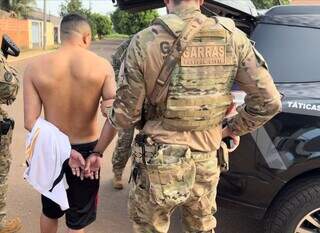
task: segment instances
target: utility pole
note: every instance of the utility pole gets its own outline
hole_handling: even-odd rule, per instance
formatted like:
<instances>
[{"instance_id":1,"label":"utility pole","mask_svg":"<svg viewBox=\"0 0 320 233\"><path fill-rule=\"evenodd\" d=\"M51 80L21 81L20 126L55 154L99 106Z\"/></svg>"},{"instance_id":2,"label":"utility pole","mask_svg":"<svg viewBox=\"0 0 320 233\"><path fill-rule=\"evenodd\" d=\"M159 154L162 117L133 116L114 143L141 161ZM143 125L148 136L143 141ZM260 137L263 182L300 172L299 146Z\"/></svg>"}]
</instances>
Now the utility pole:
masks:
<instances>
[{"instance_id":1,"label":"utility pole","mask_svg":"<svg viewBox=\"0 0 320 233\"><path fill-rule=\"evenodd\" d=\"M91 0L89 0L89 12L91 13L92 8L92 4Z\"/></svg>"},{"instance_id":2,"label":"utility pole","mask_svg":"<svg viewBox=\"0 0 320 233\"><path fill-rule=\"evenodd\" d=\"M46 49L47 41L47 13L46 15L47 7L47 3L46 1L48 0L42 0L44 1L43 10L43 47L44 51Z\"/></svg>"}]
</instances>

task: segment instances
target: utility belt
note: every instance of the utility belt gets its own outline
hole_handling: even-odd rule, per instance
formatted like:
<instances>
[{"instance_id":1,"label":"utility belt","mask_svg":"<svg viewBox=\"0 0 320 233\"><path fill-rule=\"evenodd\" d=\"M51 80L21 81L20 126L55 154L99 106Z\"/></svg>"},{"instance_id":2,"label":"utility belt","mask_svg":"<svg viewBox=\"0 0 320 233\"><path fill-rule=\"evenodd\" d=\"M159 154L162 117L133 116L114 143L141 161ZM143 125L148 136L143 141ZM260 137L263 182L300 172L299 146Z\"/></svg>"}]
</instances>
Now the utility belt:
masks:
<instances>
[{"instance_id":1,"label":"utility belt","mask_svg":"<svg viewBox=\"0 0 320 233\"><path fill-rule=\"evenodd\" d=\"M221 172L225 172L229 170L229 156L228 149L227 145L222 141L221 146L217 151L205 152L191 151L187 145L175 145L161 144L154 142L151 138L146 135L142 134L138 134L135 139L135 145L133 151L133 157L135 163L141 165L146 168L154 165L163 164L170 166L171 163L175 163L181 159L185 160L189 160L191 159L199 162L208 160L212 158L218 158L218 163L221 169ZM171 149L175 151L174 154L170 153ZM166 152L171 155L167 156L166 157Z\"/></svg>"},{"instance_id":2,"label":"utility belt","mask_svg":"<svg viewBox=\"0 0 320 233\"><path fill-rule=\"evenodd\" d=\"M6 136L9 132L9 131L14 129L15 123L12 119L6 118L2 118L4 119L0 120L0 136Z\"/></svg>"}]
</instances>

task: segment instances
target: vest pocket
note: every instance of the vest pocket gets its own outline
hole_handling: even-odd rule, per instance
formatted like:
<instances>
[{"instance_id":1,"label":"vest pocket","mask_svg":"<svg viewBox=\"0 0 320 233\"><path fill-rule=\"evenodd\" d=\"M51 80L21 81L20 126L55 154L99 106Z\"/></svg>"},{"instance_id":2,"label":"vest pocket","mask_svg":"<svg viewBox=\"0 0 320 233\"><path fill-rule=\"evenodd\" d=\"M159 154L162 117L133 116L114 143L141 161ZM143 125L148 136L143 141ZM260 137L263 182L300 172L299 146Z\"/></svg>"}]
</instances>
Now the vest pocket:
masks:
<instances>
[{"instance_id":1,"label":"vest pocket","mask_svg":"<svg viewBox=\"0 0 320 233\"><path fill-rule=\"evenodd\" d=\"M191 154L190 149L185 150L183 157L180 150L175 151L174 148L169 149L170 145L165 148L158 150L157 155L163 156L163 149L167 152L170 151L170 154L165 154L166 159L161 159L161 163L157 160L158 163L148 163L147 166L148 175L150 192L152 201L161 206L169 207L173 207L183 203L189 198L191 191L195 181L195 164L193 160L187 157Z\"/></svg>"}]
</instances>

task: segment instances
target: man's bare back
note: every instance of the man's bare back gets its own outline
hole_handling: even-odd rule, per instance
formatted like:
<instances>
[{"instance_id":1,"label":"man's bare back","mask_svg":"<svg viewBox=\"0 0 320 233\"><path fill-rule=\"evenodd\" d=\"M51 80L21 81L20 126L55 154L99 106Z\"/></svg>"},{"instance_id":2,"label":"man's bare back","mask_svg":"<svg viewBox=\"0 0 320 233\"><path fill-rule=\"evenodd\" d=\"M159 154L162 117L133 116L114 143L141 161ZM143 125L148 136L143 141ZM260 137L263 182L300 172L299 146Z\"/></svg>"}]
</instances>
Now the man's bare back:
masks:
<instances>
[{"instance_id":1,"label":"man's bare back","mask_svg":"<svg viewBox=\"0 0 320 233\"><path fill-rule=\"evenodd\" d=\"M25 79L29 76L34 87L38 93L44 109L45 119L57 126L61 131L68 135L72 144L84 143L96 140L98 138L99 132L97 121L97 111L100 99L103 96L105 100L111 93L107 93L103 91L105 85L107 85L106 79L113 75L113 71L111 65L105 60L91 52L83 48L72 46L65 46L56 51L35 59L27 69Z\"/></svg>"}]
</instances>

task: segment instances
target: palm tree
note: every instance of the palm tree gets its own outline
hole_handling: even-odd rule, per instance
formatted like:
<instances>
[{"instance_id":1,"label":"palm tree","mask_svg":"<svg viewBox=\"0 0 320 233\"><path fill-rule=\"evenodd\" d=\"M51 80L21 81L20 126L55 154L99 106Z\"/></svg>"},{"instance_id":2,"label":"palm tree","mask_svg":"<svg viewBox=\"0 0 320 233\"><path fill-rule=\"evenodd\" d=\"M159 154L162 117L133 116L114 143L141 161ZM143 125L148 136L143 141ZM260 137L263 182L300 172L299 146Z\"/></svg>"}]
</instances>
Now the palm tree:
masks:
<instances>
[{"instance_id":1,"label":"palm tree","mask_svg":"<svg viewBox=\"0 0 320 233\"><path fill-rule=\"evenodd\" d=\"M15 12L19 17L23 17L25 18L35 5L35 0L1 0L0 5L0 9L2 9L9 12Z\"/></svg>"}]
</instances>

